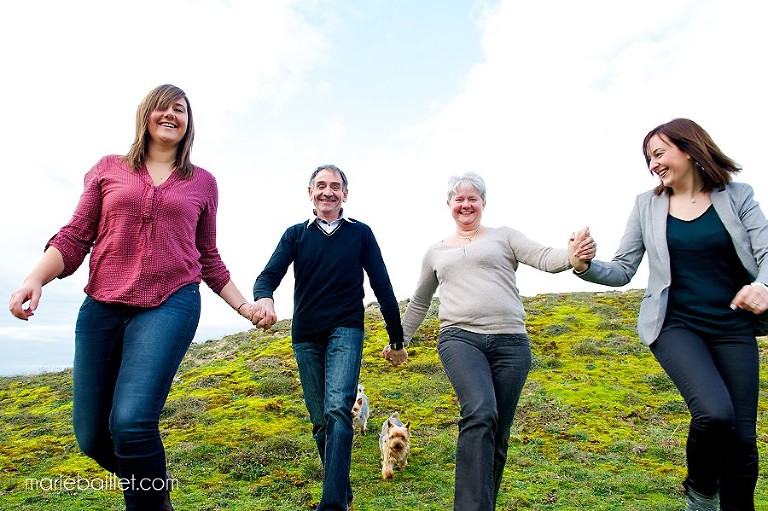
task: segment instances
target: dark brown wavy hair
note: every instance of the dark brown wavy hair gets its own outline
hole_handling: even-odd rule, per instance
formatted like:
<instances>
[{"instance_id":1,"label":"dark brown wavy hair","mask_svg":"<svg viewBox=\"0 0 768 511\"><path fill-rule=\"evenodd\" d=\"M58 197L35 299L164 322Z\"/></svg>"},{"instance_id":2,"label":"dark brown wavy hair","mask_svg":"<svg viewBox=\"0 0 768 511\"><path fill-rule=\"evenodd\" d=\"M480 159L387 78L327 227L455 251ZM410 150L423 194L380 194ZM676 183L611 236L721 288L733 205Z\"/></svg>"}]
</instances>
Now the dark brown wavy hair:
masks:
<instances>
[{"instance_id":1,"label":"dark brown wavy hair","mask_svg":"<svg viewBox=\"0 0 768 511\"><path fill-rule=\"evenodd\" d=\"M699 174L702 181L701 191L707 192L723 189L732 179L732 175L737 173L741 170L740 166L722 152L710 136L703 128L693 121L685 118L677 118L658 126L650 131L645 137L643 143L643 153L647 164L650 165L651 156L649 152L649 141L655 135L663 135L678 148L690 156L693 161L695 171ZM660 195L666 192L672 195L672 190L660 183L655 190L656 194Z\"/></svg>"},{"instance_id":2,"label":"dark brown wavy hair","mask_svg":"<svg viewBox=\"0 0 768 511\"><path fill-rule=\"evenodd\" d=\"M193 173L194 167L189 159L194 138L194 125L192 111L188 98L183 90L173 85L165 84L157 87L150 91L137 108L135 138L128 153L124 158L130 165L132 169L139 170L144 163L147 155L149 135L148 130L149 115L157 109L163 110L180 98L184 99L187 105L188 122L186 132L178 146L174 164L174 168L182 178L189 178Z\"/></svg>"}]
</instances>

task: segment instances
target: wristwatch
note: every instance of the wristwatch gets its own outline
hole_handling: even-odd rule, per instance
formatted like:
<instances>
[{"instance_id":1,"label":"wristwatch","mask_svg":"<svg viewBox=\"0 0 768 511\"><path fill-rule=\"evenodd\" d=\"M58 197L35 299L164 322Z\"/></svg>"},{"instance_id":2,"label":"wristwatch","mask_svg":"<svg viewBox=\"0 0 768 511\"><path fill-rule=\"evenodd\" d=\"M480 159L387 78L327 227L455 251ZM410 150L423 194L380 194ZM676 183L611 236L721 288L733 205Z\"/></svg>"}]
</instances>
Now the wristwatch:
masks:
<instances>
[{"instance_id":1,"label":"wristwatch","mask_svg":"<svg viewBox=\"0 0 768 511\"><path fill-rule=\"evenodd\" d=\"M392 343L391 341L389 345L392 350L402 350L404 346L402 341Z\"/></svg>"}]
</instances>

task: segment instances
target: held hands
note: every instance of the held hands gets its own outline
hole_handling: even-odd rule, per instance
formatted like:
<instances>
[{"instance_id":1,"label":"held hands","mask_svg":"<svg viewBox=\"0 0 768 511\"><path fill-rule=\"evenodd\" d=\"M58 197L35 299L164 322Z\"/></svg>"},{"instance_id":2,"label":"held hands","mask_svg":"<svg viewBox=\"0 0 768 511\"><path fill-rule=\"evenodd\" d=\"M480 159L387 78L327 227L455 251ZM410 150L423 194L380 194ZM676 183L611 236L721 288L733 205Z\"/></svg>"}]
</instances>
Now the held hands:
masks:
<instances>
[{"instance_id":1,"label":"held hands","mask_svg":"<svg viewBox=\"0 0 768 511\"><path fill-rule=\"evenodd\" d=\"M384 348L382 352L382 357L390 362L393 366L397 366L402 364L406 362L408 358L408 354L406 349L404 348L400 350L393 350L388 343Z\"/></svg>"},{"instance_id":2,"label":"held hands","mask_svg":"<svg viewBox=\"0 0 768 511\"><path fill-rule=\"evenodd\" d=\"M595 258L596 252L596 243L590 234L589 227L585 227L579 231L572 233L569 239L567 247L568 251L569 261L572 267L578 272L585 272L589 267L588 262Z\"/></svg>"},{"instance_id":3,"label":"held hands","mask_svg":"<svg viewBox=\"0 0 768 511\"><path fill-rule=\"evenodd\" d=\"M262 298L253 303L248 303L241 308L239 313L251 321L253 325L265 331L272 327L277 321L277 317L274 308L274 301L270 298Z\"/></svg>"},{"instance_id":4,"label":"held hands","mask_svg":"<svg viewBox=\"0 0 768 511\"><path fill-rule=\"evenodd\" d=\"M731 309L740 309L751 312L757 315L764 313L768 308L768 287L763 284L755 282L750 285L743 286L735 296L730 305Z\"/></svg>"},{"instance_id":5,"label":"held hands","mask_svg":"<svg viewBox=\"0 0 768 511\"><path fill-rule=\"evenodd\" d=\"M27 283L25 280L22 286L11 294L9 305L9 309L12 315L19 319L27 321L35 312L39 304L42 293L42 284ZM28 302L30 304L24 309L24 304Z\"/></svg>"}]
</instances>

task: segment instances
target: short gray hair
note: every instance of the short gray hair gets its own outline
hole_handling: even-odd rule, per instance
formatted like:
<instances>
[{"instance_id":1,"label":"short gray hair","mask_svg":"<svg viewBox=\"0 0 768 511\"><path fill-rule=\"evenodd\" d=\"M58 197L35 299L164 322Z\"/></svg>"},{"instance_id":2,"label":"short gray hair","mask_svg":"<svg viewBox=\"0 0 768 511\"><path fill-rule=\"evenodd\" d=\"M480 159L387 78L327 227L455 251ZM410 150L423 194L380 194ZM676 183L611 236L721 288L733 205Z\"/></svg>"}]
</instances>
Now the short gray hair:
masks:
<instances>
[{"instance_id":1,"label":"short gray hair","mask_svg":"<svg viewBox=\"0 0 768 511\"><path fill-rule=\"evenodd\" d=\"M459 188L466 186L471 187L477 190L483 202L485 202L487 189L484 180L477 174L473 172L467 172L460 175L453 176L449 179L448 196L448 201L450 201L456 194Z\"/></svg>"},{"instance_id":2,"label":"short gray hair","mask_svg":"<svg viewBox=\"0 0 768 511\"><path fill-rule=\"evenodd\" d=\"M342 182L342 188L345 192L348 188L348 182L347 178L345 174L341 169L334 165L330 164L320 166L312 172L309 181L309 187L313 187L315 178L316 178L317 174L324 170L327 170L335 173L341 178Z\"/></svg>"}]
</instances>

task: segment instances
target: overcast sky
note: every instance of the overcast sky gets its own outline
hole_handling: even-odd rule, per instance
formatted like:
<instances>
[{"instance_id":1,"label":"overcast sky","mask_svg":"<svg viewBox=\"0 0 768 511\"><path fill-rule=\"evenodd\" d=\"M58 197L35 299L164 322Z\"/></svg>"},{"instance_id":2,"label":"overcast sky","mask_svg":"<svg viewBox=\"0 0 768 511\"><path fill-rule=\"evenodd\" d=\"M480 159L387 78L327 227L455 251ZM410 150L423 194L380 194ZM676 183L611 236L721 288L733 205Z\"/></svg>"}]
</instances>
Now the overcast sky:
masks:
<instances>
[{"instance_id":1,"label":"overcast sky","mask_svg":"<svg viewBox=\"0 0 768 511\"><path fill-rule=\"evenodd\" d=\"M642 159L641 142L648 130L677 116L699 122L744 170L736 179L752 183L759 201L768 196L766 141L766 8L762 2L647 0L643 2L589 1L353 0L252 2L247 0L107 1L32 0L2 4L0 107L0 142L5 168L0 204L0 293L8 297L36 263L46 242L69 218L81 192L83 176L103 154L125 154L133 138L135 109L149 89L166 82L186 90L195 116L196 138L191 159L217 176L220 192L218 247L237 284L246 296L286 227L307 217L311 210L306 191L308 175L319 164L334 163L346 171L350 180L347 214L371 225L381 245L398 299L406 299L414 289L424 249L452 232L453 223L444 200L448 177L471 169L484 177L489 187L485 226L510 225L539 242L562 247L571 231L588 224L599 244L598 258L611 259L636 195L656 185ZM87 276L87 263L74 276L47 285L39 310L28 324L0 314L0 375L64 367L72 360L74 322ZM248 329L249 325L203 285L203 312L197 341ZM521 294L608 290L565 273L550 275L523 267L518 276ZM277 313L290 317L293 282L287 277L276 296ZM628 287L646 287L645 266Z\"/></svg>"}]
</instances>

